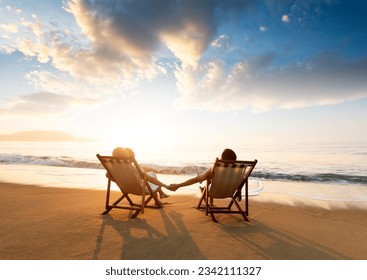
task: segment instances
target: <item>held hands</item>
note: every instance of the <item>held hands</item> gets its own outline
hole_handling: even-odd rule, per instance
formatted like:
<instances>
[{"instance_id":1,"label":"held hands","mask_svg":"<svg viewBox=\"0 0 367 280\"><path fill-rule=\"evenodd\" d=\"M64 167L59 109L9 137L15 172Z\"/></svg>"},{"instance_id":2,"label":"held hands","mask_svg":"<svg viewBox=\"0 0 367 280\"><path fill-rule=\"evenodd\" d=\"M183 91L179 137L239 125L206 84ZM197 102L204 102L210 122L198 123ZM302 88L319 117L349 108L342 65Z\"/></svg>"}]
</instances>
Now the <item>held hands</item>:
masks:
<instances>
[{"instance_id":1,"label":"held hands","mask_svg":"<svg viewBox=\"0 0 367 280\"><path fill-rule=\"evenodd\" d=\"M176 191L180 186L177 184L171 184L166 188L169 189L171 191Z\"/></svg>"}]
</instances>

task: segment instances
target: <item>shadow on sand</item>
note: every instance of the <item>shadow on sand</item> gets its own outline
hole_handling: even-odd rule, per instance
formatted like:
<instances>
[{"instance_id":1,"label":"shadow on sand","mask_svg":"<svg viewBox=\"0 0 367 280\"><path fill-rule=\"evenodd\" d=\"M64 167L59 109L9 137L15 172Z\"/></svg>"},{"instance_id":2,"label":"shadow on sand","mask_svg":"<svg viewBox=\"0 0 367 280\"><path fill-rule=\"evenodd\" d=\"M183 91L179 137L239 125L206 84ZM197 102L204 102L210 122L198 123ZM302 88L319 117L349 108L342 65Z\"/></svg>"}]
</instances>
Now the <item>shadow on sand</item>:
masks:
<instances>
[{"instance_id":1,"label":"shadow on sand","mask_svg":"<svg viewBox=\"0 0 367 280\"><path fill-rule=\"evenodd\" d=\"M346 260L350 259L349 257L320 244L293 234L275 229L255 220L251 220L245 228L238 225L234 225L218 224L218 226L230 236L238 241L238 243L242 244L258 256L257 259L272 260Z\"/></svg>"},{"instance_id":2,"label":"shadow on sand","mask_svg":"<svg viewBox=\"0 0 367 280\"><path fill-rule=\"evenodd\" d=\"M269 226L255 219L248 223L233 215L220 215L217 223L212 222L210 218L194 208L187 210L183 213L179 212L175 209L165 209L156 210L148 215L140 215L134 219L127 218L126 212L102 216L102 222L96 243L93 259L118 259L137 260L141 259L170 260L195 259L199 260L212 259L253 259L276 260L332 260L339 259L346 260L351 258L332 249L314 241L313 237L305 238L296 233Z\"/></svg>"},{"instance_id":3,"label":"shadow on sand","mask_svg":"<svg viewBox=\"0 0 367 280\"><path fill-rule=\"evenodd\" d=\"M163 209L157 210L160 214L160 221L156 221L151 223L149 219L139 218L143 216L132 219L120 220L109 215L102 216L102 222L99 234L97 240L93 259L110 259L109 254L105 254L104 250L109 248L110 239L114 237L114 244L119 247L119 255L115 254L115 258L132 260L147 259L145 260L170 259L178 260L183 259L204 259L204 257L189 233L184 224L182 215L174 211L169 212L169 216ZM118 234L120 240L116 242L116 238L115 234L111 234L111 228Z\"/></svg>"}]
</instances>

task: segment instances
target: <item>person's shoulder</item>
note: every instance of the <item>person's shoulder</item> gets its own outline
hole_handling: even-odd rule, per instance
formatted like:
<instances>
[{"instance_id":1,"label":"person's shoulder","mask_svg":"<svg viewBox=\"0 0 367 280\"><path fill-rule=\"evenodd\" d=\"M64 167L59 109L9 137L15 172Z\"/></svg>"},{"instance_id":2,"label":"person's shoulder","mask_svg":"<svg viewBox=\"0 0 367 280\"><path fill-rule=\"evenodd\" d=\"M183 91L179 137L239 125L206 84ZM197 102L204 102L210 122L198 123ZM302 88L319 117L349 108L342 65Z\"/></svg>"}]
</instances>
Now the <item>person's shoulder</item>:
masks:
<instances>
[{"instance_id":1,"label":"person's shoulder","mask_svg":"<svg viewBox=\"0 0 367 280\"><path fill-rule=\"evenodd\" d=\"M201 173L206 177L208 177L211 173L212 169L210 168L208 168L205 172Z\"/></svg>"}]
</instances>

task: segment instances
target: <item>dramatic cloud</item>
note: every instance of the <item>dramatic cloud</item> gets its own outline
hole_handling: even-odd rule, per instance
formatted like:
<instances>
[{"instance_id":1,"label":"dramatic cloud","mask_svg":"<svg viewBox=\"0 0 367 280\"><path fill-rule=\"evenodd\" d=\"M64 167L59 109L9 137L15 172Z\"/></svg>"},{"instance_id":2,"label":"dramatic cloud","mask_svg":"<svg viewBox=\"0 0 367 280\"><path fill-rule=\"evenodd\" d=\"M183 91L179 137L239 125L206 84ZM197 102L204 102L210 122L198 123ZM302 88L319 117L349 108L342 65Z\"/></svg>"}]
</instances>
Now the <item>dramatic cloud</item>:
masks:
<instances>
[{"instance_id":1,"label":"dramatic cloud","mask_svg":"<svg viewBox=\"0 0 367 280\"><path fill-rule=\"evenodd\" d=\"M303 63L289 65L281 69L273 69L272 64L275 57L273 53L246 60L238 63L226 71L224 69L228 68L222 60L213 60L200 66L199 71L193 71L189 69L180 69L175 73L177 80L177 86L181 95L177 101L177 105L182 108L201 109L216 111L224 111L239 110L247 108L255 112L260 112L278 108L291 109L319 105L327 105L340 103L349 100L353 100L367 97L367 84L365 80L367 73L367 58L356 60L343 58L332 53L322 53Z\"/></svg>"},{"instance_id":2,"label":"dramatic cloud","mask_svg":"<svg viewBox=\"0 0 367 280\"><path fill-rule=\"evenodd\" d=\"M37 88L44 91L51 91L55 90L49 86L57 80L67 79L62 88L70 87L67 91L71 94L80 95L81 93L92 94L99 94L114 93L132 89L138 86L140 82L153 79L159 75L164 74L166 71L156 60L152 55L148 58L137 55L133 56L122 48L118 50L115 46L119 45L119 41L113 41L114 34L111 34L109 42L104 38L90 42L84 37L79 34L66 29L62 30L56 25L46 24L34 14L30 19L21 18L17 27L23 34L14 39L8 38L9 43L1 46L0 50L9 53L17 51L23 53L25 57L31 59L35 58L40 63L44 64L49 63L58 71L51 71L54 73L43 71L34 71L26 77L32 76L32 81L37 84ZM77 87L89 88L92 91L88 92L73 91ZM76 11L85 12L84 16L86 20L91 20L88 16L87 12L80 8ZM13 26L5 25L0 28L9 30L10 26L15 32L16 28ZM86 25L82 25L81 29L90 28ZM80 20L79 15L75 14L78 20ZM104 33L108 32L109 29L105 29ZM76 86L72 86L73 82Z\"/></svg>"},{"instance_id":3,"label":"dramatic cloud","mask_svg":"<svg viewBox=\"0 0 367 280\"><path fill-rule=\"evenodd\" d=\"M151 60L154 53L164 45L185 65L195 66L216 35L219 20L224 20L223 16L229 13L243 9L249 1L239 1L235 0L225 1L207 1L185 0L174 1L168 0L144 1L101 1L75 0L68 3L67 8L75 17L84 34L100 49L117 54L123 53L140 61L146 62Z\"/></svg>"},{"instance_id":4,"label":"dramatic cloud","mask_svg":"<svg viewBox=\"0 0 367 280\"><path fill-rule=\"evenodd\" d=\"M19 19L19 26L13 25L5 25L1 28L14 31L22 27L22 37L18 37L9 44L1 47L7 54L18 50L29 58L35 58L41 63L49 63L62 73L61 78L67 76L76 83L83 83L96 86L94 92L103 88L102 93L129 90L137 87L141 81L152 80L158 76L166 73L166 68L156 59L156 53L163 48L168 48L179 61L184 65L195 67L204 52L215 36L217 25L216 12L229 13L245 5L243 1L228 1L224 4L216 1L173 1L167 0L147 1L143 3L139 1L97 1L76 0L65 3L65 10L73 15L82 33L60 28L56 25L47 25L34 14L30 19L24 18ZM43 70L37 82L38 89L46 91L54 90L48 86L51 82L44 78L53 76L51 81L55 81L54 74L45 75ZM35 81L37 72L32 72Z\"/></svg>"},{"instance_id":5,"label":"dramatic cloud","mask_svg":"<svg viewBox=\"0 0 367 280\"><path fill-rule=\"evenodd\" d=\"M312 34L305 29L290 30L299 23L306 25L305 14L315 16L321 5L316 1L304 4L300 0L291 5L276 1L266 1L261 7L277 19L275 23L265 19L257 20L253 12L257 1L230 0L226 1L168 0L141 1L95 0L70 0L64 4L64 10L74 17L77 25L67 29L52 23L46 23L35 15L19 19L17 24L1 24L0 29L7 33L9 43L0 46L0 51L7 53L20 52L27 58L49 66L48 70L33 70L26 75L26 80L40 92L55 92L67 98L108 97L137 88L143 81L148 81L168 73L168 68L175 64L174 74L179 94L177 104L182 108L191 108L217 111L250 109L254 111L264 111L276 108L290 108L337 103L366 96L366 59L350 58L339 54L316 51L313 45L303 45L310 37L304 38L298 34L299 30L306 30L302 35ZM32 99L21 98L9 108L20 108L26 101L32 104ZM11 36L19 33L23 34L12 41ZM294 53L302 45L302 55ZM275 32L283 31L279 38ZM291 39L288 30L293 31ZM15 11L10 6L7 11ZM231 28L237 29L231 34Z\"/></svg>"},{"instance_id":6,"label":"dramatic cloud","mask_svg":"<svg viewBox=\"0 0 367 280\"><path fill-rule=\"evenodd\" d=\"M30 19L20 18L19 23L23 36L19 37L10 44L1 48L7 53L19 51L29 58L35 58L41 63L49 63L62 73L60 79L66 76L76 83L83 83L95 86L94 93L103 88L101 93L121 91L133 89L138 86L141 81L152 80L158 76L166 73L166 69L156 58L158 51L167 47L183 67L196 67L201 57L216 35L219 19L223 20L224 16L237 12L247 5L247 1L198 1L194 0L176 1L165 0L149 1L102 1L74 0L66 2L64 9L74 16L82 34L75 33L68 29L62 30L56 25L47 25L34 14ZM55 79L54 74L45 75L45 71L33 71L32 76L40 90L53 91L49 86ZM17 26L4 26L3 29L17 30ZM39 72L41 76L37 80L36 76ZM51 77L52 81L47 81L46 77Z\"/></svg>"}]
</instances>

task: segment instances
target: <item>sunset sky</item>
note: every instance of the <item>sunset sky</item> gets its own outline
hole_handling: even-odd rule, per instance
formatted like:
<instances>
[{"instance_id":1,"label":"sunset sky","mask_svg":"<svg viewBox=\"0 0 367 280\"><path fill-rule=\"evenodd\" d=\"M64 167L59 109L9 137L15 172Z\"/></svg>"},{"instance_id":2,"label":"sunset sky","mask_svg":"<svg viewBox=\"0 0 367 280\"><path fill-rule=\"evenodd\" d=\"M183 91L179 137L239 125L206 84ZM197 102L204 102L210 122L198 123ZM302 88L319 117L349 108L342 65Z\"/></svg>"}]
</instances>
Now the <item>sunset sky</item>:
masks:
<instances>
[{"instance_id":1,"label":"sunset sky","mask_svg":"<svg viewBox=\"0 0 367 280\"><path fill-rule=\"evenodd\" d=\"M40 1L0 0L0 135L27 130L59 130L81 137L115 141L125 146L148 145L160 148L194 146L235 146L244 143L291 141L367 141L367 31L366 2L357 0L261 1L242 0L214 1L180 0L128 1L106 0Z\"/></svg>"}]
</instances>

